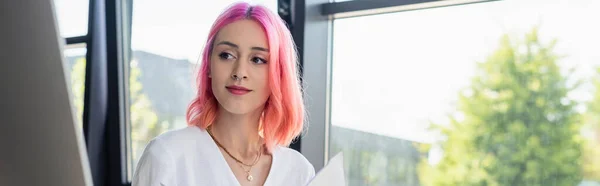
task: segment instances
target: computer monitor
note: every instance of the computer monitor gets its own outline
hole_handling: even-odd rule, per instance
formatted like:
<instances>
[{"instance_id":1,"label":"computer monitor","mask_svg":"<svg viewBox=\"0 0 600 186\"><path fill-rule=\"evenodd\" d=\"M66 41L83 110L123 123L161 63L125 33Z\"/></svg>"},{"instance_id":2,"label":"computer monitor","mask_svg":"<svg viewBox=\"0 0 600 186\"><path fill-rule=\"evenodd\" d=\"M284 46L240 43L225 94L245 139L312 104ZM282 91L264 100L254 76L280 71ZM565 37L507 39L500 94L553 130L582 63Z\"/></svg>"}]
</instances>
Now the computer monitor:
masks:
<instances>
[{"instance_id":1,"label":"computer monitor","mask_svg":"<svg viewBox=\"0 0 600 186\"><path fill-rule=\"evenodd\" d=\"M71 101L70 85L67 81L62 49L65 41L60 37L52 0L1 0L0 5L0 180L0 185L55 186L74 186L93 185L82 130L75 120L73 103Z\"/></svg>"}]
</instances>

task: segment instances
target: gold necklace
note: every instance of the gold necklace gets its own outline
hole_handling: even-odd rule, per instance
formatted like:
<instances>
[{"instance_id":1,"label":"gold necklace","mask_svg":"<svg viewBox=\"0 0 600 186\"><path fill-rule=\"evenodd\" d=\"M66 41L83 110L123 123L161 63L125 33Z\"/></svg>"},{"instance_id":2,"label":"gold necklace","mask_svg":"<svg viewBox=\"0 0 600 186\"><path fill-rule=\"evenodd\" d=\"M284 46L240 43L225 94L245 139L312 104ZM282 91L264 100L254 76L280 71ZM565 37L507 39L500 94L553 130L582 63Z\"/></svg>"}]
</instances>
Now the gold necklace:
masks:
<instances>
[{"instance_id":1,"label":"gold necklace","mask_svg":"<svg viewBox=\"0 0 600 186\"><path fill-rule=\"evenodd\" d=\"M262 144L259 149L259 153L252 164L249 165L244 163L240 160L236 158L220 143L216 139L213 135L210 128L207 128L207 131L215 143L221 148L233 159L237 162L242 169L243 170L247 173L247 179L248 181L252 181L253 180L253 176L250 173L251 170L253 166L257 164L258 161L262 155ZM242 165L248 166L249 168L247 171Z\"/></svg>"}]
</instances>

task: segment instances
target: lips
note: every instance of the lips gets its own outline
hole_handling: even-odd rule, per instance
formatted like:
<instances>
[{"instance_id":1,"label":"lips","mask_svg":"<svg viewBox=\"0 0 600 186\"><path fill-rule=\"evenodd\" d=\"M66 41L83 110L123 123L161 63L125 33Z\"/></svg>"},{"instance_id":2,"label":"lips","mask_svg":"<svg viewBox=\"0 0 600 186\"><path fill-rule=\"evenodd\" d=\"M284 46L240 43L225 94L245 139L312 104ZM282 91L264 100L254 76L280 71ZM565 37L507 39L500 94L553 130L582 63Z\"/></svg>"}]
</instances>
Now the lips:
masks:
<instances>
[{"instance_id":1,"label":"lips","mask_svg":"<svg viewBox=\"0 0 600 186\"><path fill-rule=\"evenodd\" d=\"M235 95L243 95L248 93L252 91L252 90L245 88L246 87L231 85L233 86L226 86L226 89L231 93Z\"/></svg>"}]
</instances>

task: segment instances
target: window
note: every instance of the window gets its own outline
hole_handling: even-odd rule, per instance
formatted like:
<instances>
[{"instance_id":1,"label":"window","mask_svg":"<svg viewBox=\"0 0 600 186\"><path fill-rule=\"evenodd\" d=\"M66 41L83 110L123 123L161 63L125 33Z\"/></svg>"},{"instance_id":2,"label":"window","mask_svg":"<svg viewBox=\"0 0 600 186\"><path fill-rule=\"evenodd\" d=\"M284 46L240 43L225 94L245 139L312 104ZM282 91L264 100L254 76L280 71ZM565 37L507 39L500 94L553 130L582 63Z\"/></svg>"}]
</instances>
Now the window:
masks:
<instances>
[{"instance_id":1,"label":"window","mask_svg":"<svg viewBox=\"0 0 600 186\"><path fill-rule=\"evenodd\" d=\"M79 122L79 126L81 126L82 128L84 99L85 83L86 61L86 54L87 50L86 48L86 44L74 44L72 45L68 45L64 51L65 61L65 66L68 70L68 75L71 86L72 98L72 102L75 108L77 121Z\"/></svg>"},{"instance_id":2,"label":"window","mask_svg":"<svg viewBox=\"0 0 600 186\"><path fill-rule=\"evenodd\" d=\"M88 24L89 0L54 0L55 10L60 30L60 35L65 38L79 36L87 34Z\"/></svg>"},{"instance_id":3,"label":"window","mask_svg":"<svg viewBox=\"0 0 600 186\"><path fill-rule=\"evenodd\" d=\"M65 66L69 71L68 77L70 78L73 100L73 104L75 107L77 122L79 122L79 126L83 128L83 116L84 100L85 82L86 62L87 44L86 46L87 39L89 0L53 0L61 37L66 38L67 44L63 50L65 59Z\"/></svg>"},{"instance_id":4,"label":"window","mask_svg":"<svg viewBox=\"0 0 600 186\"><path fill-rule=\"evenodd\" d=\"M334 20L332 57L331 118L329 158L340 152L344 153L346 172L349 185L579 185L600 183L600 88L600 57L598 53L600 40L599 1L591 0L569 1L528 1L507 0L492 2L350 18Z\"/></svg>"},{"instance_id":5,"label":"window","mask_svg":"<svg viewBox=\"0 0 600 186\"><path fill-rule=\"evenodd\" d=\"M135 1L133 5L131 48L131 59L129 63L129 111L130 143L128 148L130 177L137 162L149 140L166 131L187 126L185 119L187 106L195 95L195 85L194 70L197 65L198 59L212 23L223 9L235 1L197 1L177 0L175 1L145 1L141 2ZM251 2L264 5L275 11L277 7L277 1L273 0L252 1Z\"/></svg>"}]
</instances>

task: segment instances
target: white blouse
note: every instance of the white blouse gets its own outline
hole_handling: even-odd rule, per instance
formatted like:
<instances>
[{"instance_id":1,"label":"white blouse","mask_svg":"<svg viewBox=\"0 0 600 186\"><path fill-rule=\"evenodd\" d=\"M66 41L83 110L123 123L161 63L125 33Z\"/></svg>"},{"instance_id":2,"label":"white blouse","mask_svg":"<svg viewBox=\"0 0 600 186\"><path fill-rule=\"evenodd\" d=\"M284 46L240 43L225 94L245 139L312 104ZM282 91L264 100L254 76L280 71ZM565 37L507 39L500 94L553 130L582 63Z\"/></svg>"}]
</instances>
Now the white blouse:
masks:
<instances>
[{"instance_id":1,"label":"white blouse","mask_svg":"<svg viewBox=\"0 0 600 186\"><path fill-rule=\"evenodd\" d=\"M195 126L188 126L186 128L170 131L160 135L149 142L139 160L132 182L132 186L238 186L240 185L223 156L218 147L206 130L201 129ZM279 146L273 149L272 158L272 164L265 182L264 186L295 185L305 185L314 177L315 173L314 168L303 155L296 151L285 147Z\"/></svg>"}]
</instances>

